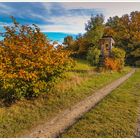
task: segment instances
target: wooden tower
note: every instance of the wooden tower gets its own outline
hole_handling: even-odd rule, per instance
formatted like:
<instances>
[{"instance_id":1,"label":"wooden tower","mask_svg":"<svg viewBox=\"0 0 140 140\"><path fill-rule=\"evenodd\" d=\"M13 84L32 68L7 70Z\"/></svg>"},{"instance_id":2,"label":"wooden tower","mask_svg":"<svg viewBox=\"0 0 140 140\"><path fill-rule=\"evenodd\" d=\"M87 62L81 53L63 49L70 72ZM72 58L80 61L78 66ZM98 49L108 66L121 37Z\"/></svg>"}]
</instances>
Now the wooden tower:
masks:
<instances>
[{"instance_id":1,"label":"wooden tower","mask_svg":"<svg viewBox=\"0 0 140 140\"><path fill-rule=\"evenodd\" d=\"M109 57L111 54L111 50L113 47L115 43L115 42L112 37L113 36L103 36L99 41L99 43L101 51L100 62L100 66L103 65L104 61L105 56L106 57Z\"/></svg>"}]
</instances>

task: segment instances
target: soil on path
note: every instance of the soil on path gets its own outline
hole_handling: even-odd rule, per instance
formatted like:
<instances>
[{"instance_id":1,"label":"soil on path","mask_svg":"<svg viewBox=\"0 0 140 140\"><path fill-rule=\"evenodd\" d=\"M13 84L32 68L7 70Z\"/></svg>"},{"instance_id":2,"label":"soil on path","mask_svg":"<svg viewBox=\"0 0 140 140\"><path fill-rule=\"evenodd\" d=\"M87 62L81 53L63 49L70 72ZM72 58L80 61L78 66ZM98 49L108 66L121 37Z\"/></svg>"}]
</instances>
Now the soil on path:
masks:
<instances>
[{"instance_id":1,"label":"soil on path","mask_svg":"<svg viewBox=\"0 0 140 140\"><path fill-rule=\"evenodd\" d=\"M115 89L131 76L135 71L135 69L134 68L131 72L120 78L111 83L97 91L90 96L86 98L70 108L62 112L56 116L51 120L49 122L45 122L43 125L39 125L24 136L21 137L30 138L28 137L36 138L40 137L41 138L45 137L50 138L48 137L52 138L57 137L62 133L69 127L75 123L83 114L87 112L103 99L106 96L112 91Z\"/></svg>"}]
</instances>

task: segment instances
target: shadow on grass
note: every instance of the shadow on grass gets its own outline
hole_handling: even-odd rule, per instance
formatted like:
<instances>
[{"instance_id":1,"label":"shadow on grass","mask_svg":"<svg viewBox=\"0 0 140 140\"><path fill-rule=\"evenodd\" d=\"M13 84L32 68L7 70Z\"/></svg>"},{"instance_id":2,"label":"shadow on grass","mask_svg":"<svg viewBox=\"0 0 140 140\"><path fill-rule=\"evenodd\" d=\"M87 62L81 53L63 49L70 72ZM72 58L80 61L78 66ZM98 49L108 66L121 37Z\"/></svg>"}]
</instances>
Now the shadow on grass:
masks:
<instances>
[{"instance_id":1,"label":"shadow on grass","mask_svg":"<svg viewBox=\"0 0 140 140\"><path fill-rule=\"evenodd\" d=\"M14 97L14 93L10 92L11 93L1 90L0 91L0 108L9 107L13 105L19 101L23 100L21 99L19 100L15 98ZM38 98L36 97L30 96L32 97L24 97L23 99L29 100L33 100L32 101Z\"/></svg>"}]
</instances>

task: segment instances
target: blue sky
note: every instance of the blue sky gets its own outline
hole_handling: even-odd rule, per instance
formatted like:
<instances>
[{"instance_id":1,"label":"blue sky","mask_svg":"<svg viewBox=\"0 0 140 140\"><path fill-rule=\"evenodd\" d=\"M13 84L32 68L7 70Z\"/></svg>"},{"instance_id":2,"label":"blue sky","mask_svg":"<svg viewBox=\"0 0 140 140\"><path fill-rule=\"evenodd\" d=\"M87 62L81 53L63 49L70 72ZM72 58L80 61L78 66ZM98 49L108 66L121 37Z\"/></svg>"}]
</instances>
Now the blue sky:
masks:
<instances>
[{"instance_id":1,"label":"blue sky","mask_svg":"<svg viewBox=\"0 0 140 140\"><path fill-rule=\"evenodd\" d=\"M108 17L117 15L120 16L123 14L138 10L139 12L140 8L139 3L106 3L102 2L98 3L99 2L92 3L88 2L84 3L80 2L76 3L72 2L67 3L63 2L55 3L57 2L41 2L43 3L35 2L28 2L30 3L22 2L18 2L20 3L14 2L10 2L12 3L6 2L7 3L1 2L0 5L0 30L2 30L3 25L10 25L12 20L8 17L10 16L14 16L17 20L19 22L23 24L36 24L40 27L43 32L58 32L73 33L77 34L78 33L83 33L84 31L85 24L92 14L94 15L99 14L104 14L106 20Z\"/></svg>"}]
</instances>

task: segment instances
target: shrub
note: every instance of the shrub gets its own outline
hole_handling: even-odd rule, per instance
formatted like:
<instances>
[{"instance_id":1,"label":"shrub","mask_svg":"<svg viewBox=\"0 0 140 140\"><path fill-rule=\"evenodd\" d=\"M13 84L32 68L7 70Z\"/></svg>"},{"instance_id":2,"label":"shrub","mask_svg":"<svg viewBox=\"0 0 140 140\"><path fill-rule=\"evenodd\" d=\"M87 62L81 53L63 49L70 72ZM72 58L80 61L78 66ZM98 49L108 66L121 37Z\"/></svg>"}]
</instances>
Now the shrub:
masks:
<instances>
[{"instance_id":1,"label":"shrub","mask_svg":"<svg viewBox=\"0 0 140 140\"><path fill-rule=\"evenodd\" d=\"M126 52L122 49L118 48L113 48L111 53L113 58L117 60L118 62L118 68L119 70L123 69L125 62L125 56Z\"/></svg>"},{"instance_id":2,"label":"shrub","mask_svg":"<svg viewBox=\"0 0 140 140\"><path fill-rule=\"evenodd\" d=\"M117 48L113 48L111 53L111 57L109 57L105 58L105 63L104 61L105 67L106 69L115 70L119 71L123 69L124 66L125 52L124 50Z\"/></svg>"},{"instance_id":3,"label":"shrub","mask_svg":"<svg viewBox=\"0 0 140 140\"><path fill-rule=\"evenodd\" d=\"M89 61L91 65L93 65L97 66L99 62L99 59L101 52L98 48L91 47L93 48L89 49L87 56L87 60Z\"/></svg>"},{"instance_id":4,"label":"shrub","mask_svg":"<svg viewBox=\"0 0 140 140\"><path fill-rule=\"evenodd\" d=\"M125 56L125 51L123 49L117 48L112 48L111 53L113 58L116 58L124 60Z\"/></svg>"},{"instance_id":5,"label":"shrub","mask_svg":"<svg viewBox=\"0 0 140 140\"><path fill-rule=\"evenodd\" d=\"M58 46L58 48L55 48L49 41L36 25L31 26L31 27L27 25L21 25L15 21L16 20L12 18L14 24L10 27L8 26L4 27L6 32L4 34L5 39L0 42L0 87L2 92L0 92L2 98L4 98L7 100L11 100L25 98L35 97L47 92L53 85L57 78L62 76L63 72L70 68L71 64L72 66L72 61L69 57L70 53L69 51L64 50L62 46Z\"/></svg>"},{"instance_id":6,"label":"shrub","mask_svg":"<svg viewBox=\"0 0 140 140\"><path fill-rule=\"evenodd\" d=\"M106 58L105 59L105 68L109 70L118 70L118 61L117 60L113 58L108 57Z\"/></svg>"}]
</instances>

